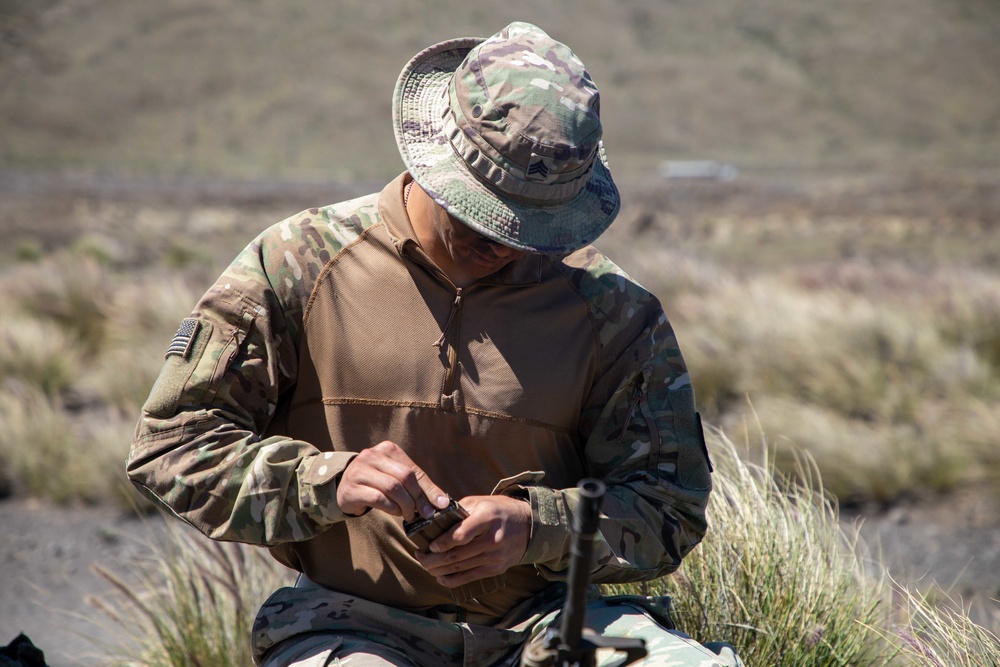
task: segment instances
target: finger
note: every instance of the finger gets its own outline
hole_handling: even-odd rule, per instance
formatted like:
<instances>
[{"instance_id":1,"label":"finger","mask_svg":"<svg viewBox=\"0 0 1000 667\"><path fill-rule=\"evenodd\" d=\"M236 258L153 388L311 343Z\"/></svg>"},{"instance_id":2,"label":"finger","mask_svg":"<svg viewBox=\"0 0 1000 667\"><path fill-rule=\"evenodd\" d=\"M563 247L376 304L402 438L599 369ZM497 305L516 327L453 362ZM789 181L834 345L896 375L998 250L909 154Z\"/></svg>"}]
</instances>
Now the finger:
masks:
<instances>
[{"instance_id":1,"label":"finger","mask_svg":"<svg viewBox=\"0 0 1000 667\"><path fill-rule=\"evenodd\" d=\"M495 560L491 554L480 549L473 545L469 545L438 554L428 553L417 553L417 559L431 575L436 577L452 575L489 564Z\"/></svg>"},{"instance_id":2,"label":"finger","mask_svg":"<svg viewBox=\"0 0 1000 667\"><path fill-rule=\"evenodd\" d=\"M394 516L411 517L415 512L412 500L398 480L375 469L367 469L354 475L348 484L338 491L338 498L342 508L352 514L359 514L366 508L372 508Z\"/></svg>"},{"instance_id":3,"label":"finger","mask_svg":"<svg viewBox=\"0 0 1000 667\"><path fill-rule=\"evenodd\" d=\"M408 517L413 516L416 506L412 497L400 477L409 473L407 468L381 453L365 450L346 467L338 488L338 501L344 510L352 514L360 514L366 506L393 515Z\"/></svg>"},{"instance_id":4,"label":"finger","mask_svg":"<svg viewBox=\"0 0 1000 667\"><path fill-rule=\"evenodd\" d=\"M490 523L480 523L473 514L466 518L431 542L429 548L432 553L443 553L455 550L457 548L472 544L491 529ZM481 539L488 540L485 536Z\"/></svg>"},{"instance_id":5,"label":"finger","mask_svg":"<svg viewBox=\"0 0 1000 667\"><path fill-rule=\"evenodd\" d=\"M415 480L420 490L421 497L427 499L434 508L441 509L447 508L449 504L449 496L437 485L436 485L424 471L418 467L415 467ZM433 514L433 507L429 513Z\"/></svg>"},{"instance_id":6,"label":"finger","mask_svg":"<svg viewBox=\"0 0 1000 667\"><path fill-rule=\"evenodd\" d=\"M417 473L419 469L398 445L389 441L383 441L377 445L362 451L347 469L345 475L350 474L350 479L357 484L368 487L376 492L374 498L369 491L366 496L373 499L372 507L380 509L390 514L406 517L412 517L419 510L422 515L429 516L433 511L417 482ZM390 507L387 502L395 505L397 509Z\"/></svg>"},{"instance_id":7,"label":"finger","mask_svg":"<svg viewBox=\"0 0 1000 667\"><path fill-rule=\"evenodd\" d=\"M415 500L407 489L405 483L393 474L383 474L375 478L375 487L380 494L386 509L382 510L387 513L405 518L413 517L417 513L420 501Z\"/></svg>"},{"instance_id":8,"label":"finger","mask_svg":"<svg viewBox=\"0 0 1000 667\"><path fill-rule=\"evenodd\" d=\"M398 445L389 441L385 441L377 446L386 457L383 463L385 471L401 481L406 492L410 497L414 506L424 518L430 517L434 512L435 508L442 509L448 507L449 499L446 493L438 486L430 478Z\"/></svg>"}]
</instances>

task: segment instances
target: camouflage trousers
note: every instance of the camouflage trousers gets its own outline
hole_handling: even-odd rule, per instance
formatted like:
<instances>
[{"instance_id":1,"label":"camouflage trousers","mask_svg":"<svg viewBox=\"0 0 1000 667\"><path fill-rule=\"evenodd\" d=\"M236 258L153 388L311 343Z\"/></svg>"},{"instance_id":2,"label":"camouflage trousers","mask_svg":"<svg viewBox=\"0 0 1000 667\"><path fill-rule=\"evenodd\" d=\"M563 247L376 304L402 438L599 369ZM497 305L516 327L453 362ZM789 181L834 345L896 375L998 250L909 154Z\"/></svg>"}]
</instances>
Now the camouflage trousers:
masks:
<instances>
[{"instance_id":1,"label":"camouflage trousers","mask_svg":"<svg viewBox=\"0 0 1000 667\"><path fill-rule=\"evenodd\" d=\"M301 576L295 586L278 589L260 608L253 628L252 643L255 664L261 667L321 667L347 665L354 667L518 667L521 651L526 642L543 641L546 629L558 618L566 587L558 583L515 608L504 619L492 626L476 624L474 617L459 621L440 614L404 611L326 589ZM665 606L660 600L623 595L605 599L595 595L587 604L587 627L610 637L644 638L649 655L636 665L686 667L742 667L742 663L728 644L704 646L672 628ZM605 664L617 656L598 653L598 665Z\"/></svg>"}]
</instances>

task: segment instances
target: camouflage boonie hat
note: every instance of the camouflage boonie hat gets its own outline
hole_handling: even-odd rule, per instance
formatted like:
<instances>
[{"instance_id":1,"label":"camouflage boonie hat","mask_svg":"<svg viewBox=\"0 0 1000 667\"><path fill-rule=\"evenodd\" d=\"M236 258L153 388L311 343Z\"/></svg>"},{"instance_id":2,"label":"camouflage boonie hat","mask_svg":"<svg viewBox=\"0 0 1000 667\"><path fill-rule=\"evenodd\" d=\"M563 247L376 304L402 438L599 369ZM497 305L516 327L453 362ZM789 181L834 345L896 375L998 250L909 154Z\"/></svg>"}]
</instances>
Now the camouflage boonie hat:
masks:
<instances>
[{"instance_id":1,"label":"camouflage boonie hat","mask_svg":"<svg viewBox=\"0 0 1000 667\"><path fill-rule=\"evenodd\" d=\"M534 25L517 21L488 39L469 38L446 41L423 50L405 66L396 84L393 99L393 130L406 167L420 186L453 216L490 239L521 250L543 253L566 253L593 242L611 223L620 209L620 196L609 171L603 147L598 90L581 61L565 46Z\"/></svg>"}]
</instances>

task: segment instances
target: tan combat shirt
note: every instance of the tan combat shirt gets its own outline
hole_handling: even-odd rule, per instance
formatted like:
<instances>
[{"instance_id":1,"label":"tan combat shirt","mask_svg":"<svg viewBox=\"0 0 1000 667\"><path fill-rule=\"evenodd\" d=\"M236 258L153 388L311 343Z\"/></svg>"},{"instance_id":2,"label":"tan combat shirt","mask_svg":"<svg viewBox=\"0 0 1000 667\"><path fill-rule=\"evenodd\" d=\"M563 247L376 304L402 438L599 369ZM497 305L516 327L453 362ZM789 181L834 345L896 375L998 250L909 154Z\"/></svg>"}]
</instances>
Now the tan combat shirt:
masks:
<instances>
[{"instance_id":1,"label":"tan combat shirt","mask_svg":"<svg viewBox=\"0 0 1000 667\"><path fill-rule=\"evenodd\" d=\"M497 591L493 585L462 605L472 613L497 616L567 572L577 481L588 475L608 484L593 581L620 582L653 578L672 571L703 536L711 473L689 377L670 326L657 300L592 247L564 256L529 255L465 289L458 290L419 248L402 204L405 173L376 195L301 213L266 230L242 252L181 325L138 424L127 468L132 481L209 537L269 546L276 559L328 587L388 605L417 609L453 601L452 591L439 585L416 561L397 518L375 511L358 518L345 516L336 505L337 476L359 450L385 440L394 441L452 497L517 491L531 500L533 523L528 550Z\"/></svg>"}]
</instances>

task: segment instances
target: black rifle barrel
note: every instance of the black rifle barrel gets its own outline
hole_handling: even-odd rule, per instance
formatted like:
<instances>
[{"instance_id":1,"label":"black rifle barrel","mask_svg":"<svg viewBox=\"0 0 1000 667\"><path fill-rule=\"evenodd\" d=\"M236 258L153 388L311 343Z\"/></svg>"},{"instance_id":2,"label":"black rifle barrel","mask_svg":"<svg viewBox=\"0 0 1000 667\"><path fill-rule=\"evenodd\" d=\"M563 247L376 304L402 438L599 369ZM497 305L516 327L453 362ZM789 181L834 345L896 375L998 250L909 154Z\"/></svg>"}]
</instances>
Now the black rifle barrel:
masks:
<instances>
[{"instance_id":1,"label":"black rifle barrel","mask_svg":"<svg viewBox=\"0 0 1000 667\"><path fill-rule=\"evenodd\" d=\"M594 546L600 523L600 509L606 490L605 484L600 480L592 478L585 478L578 483L580 502L573 520L574 540L568 578L567 598L563 611L560 632L560 648L564 650L577 650L581 644L582 630L585 622L587 589L589 584L593 558Z\"/></svg>"}]
</instances>

